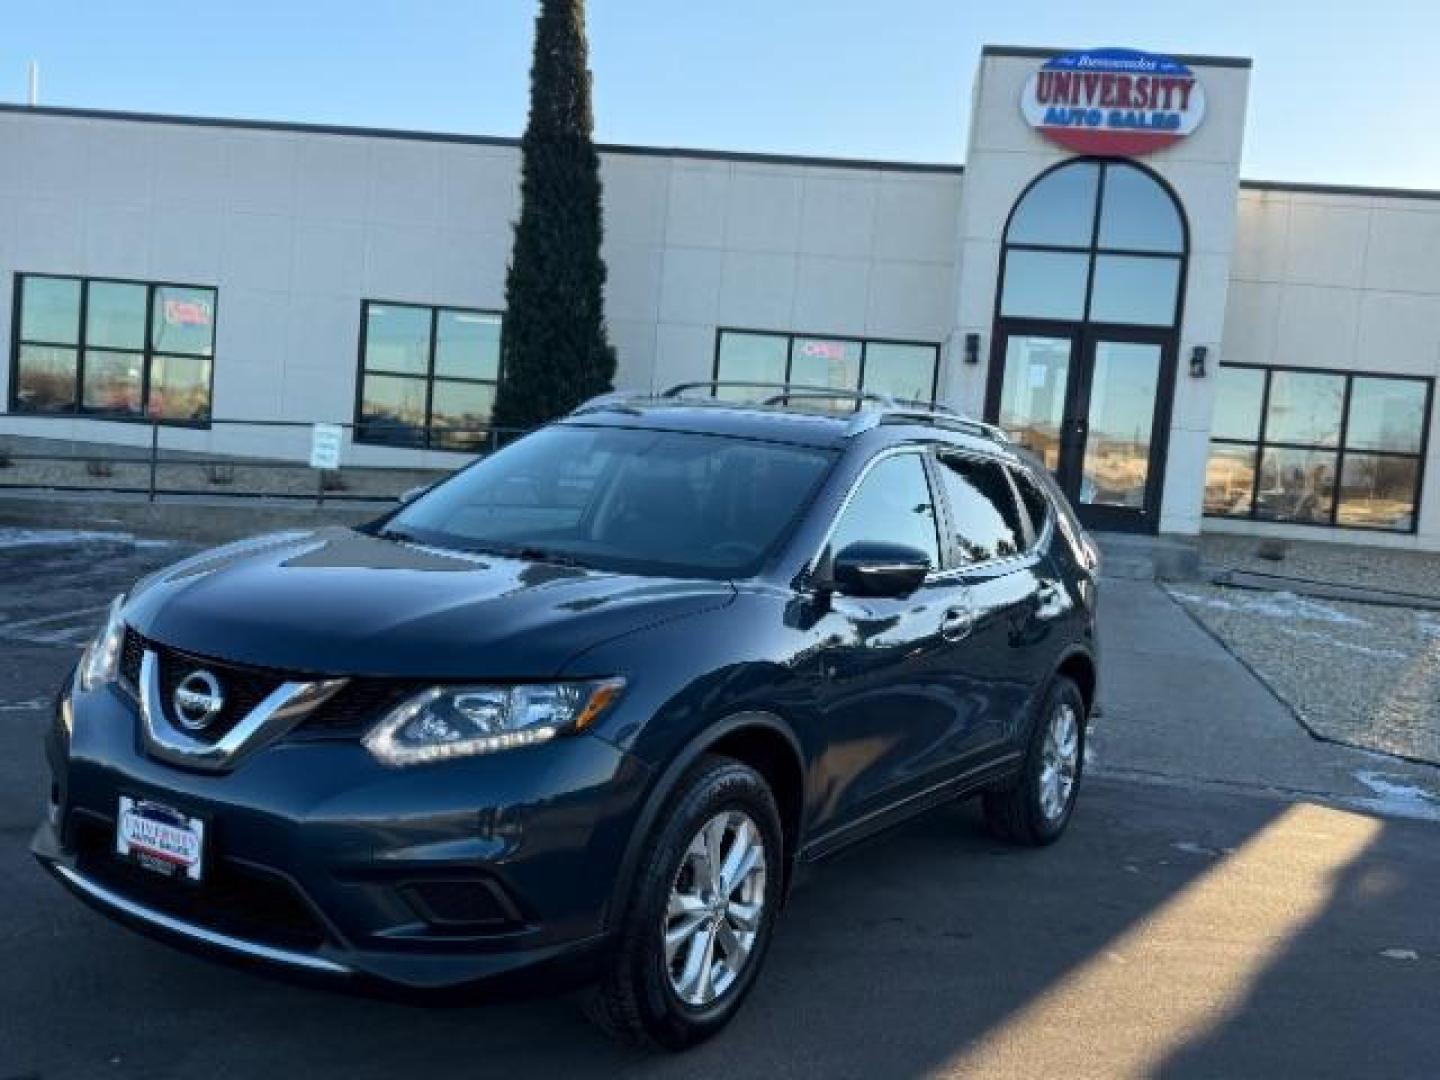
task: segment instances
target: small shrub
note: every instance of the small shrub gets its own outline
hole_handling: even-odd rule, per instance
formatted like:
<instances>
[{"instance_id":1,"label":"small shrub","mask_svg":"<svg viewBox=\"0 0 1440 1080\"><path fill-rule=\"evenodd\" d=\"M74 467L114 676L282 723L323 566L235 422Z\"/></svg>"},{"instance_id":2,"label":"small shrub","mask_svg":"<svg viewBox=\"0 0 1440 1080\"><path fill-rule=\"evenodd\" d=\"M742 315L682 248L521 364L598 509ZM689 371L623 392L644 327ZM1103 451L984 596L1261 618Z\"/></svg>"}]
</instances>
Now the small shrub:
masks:
<instances>
[{"instance_id":1,"label":"small shrub","mask_svg":"<svg viewBox=\"0 0 1440 1080\"><path fill-rule=\"evenodd\" d=\"M1284 561L1288 551L1288 541L1274 538L1267 538L1259 542L1255 554L1261 559L1274 562Z\"/></svg>"},{"instance_id":2,"label":"small shrub","mask_svg":"<svg viewBox=\"0 0 1440 1080\"><path fill-rule=\"evenodd\" d=\"M0 469L5 469L13 466L14 462L7 448L0 448Z\"/></svg>"},{"instance_id":3,"label":"small shrub","mask_svg":"<svg viewBox=\"0 0 1440 1080\"><path fill-rule=\"evenodd\" d=\"M348 490L349 485L339 470L322 470L320 479L321 491L343 491Z\"/></svg>"},{"instance_id":4,"label":"small shrub","mask_svg":"<svg viewBox=\"0 0 1440 1080\"><path fill-rule=\"evenodd\" d=\"M228 485L234 482L235 476L235 468L233 464L225 463L211 463L206 466L205 471L207 479L212 485Z\"/></svg>"},{"instance_id":5,"label":"small shrub","mask_svg":"<svg viewBox=\"0 0 1440 1080\"><path fill-rule=\"evenodd\" d=\"M91 458L86 461L86 474L95 478L110 478L114 476L113 463L107 459Z\"/></svg>"}]
</instances>

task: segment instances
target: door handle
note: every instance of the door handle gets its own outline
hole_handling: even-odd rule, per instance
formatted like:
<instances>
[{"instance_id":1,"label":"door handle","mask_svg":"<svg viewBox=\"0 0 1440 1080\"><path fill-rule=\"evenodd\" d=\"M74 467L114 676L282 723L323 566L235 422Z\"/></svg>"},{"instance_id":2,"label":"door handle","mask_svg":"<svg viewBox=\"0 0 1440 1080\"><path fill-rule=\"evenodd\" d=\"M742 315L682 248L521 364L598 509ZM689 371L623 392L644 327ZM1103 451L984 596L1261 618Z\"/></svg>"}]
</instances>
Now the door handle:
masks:
<instances>
[{"instance_id":1,"label":"door handle","mask_svg":"<svg viewBox=\"0 0 1440 1080\"><path fill-rule=\"evenodd\" d=\"M941 635L944 640L951 643L958 642L968 637L974 627L975 615L969 608L959 607L954 607L946 610L941 623Z\"/></svg>"}]
</instances>

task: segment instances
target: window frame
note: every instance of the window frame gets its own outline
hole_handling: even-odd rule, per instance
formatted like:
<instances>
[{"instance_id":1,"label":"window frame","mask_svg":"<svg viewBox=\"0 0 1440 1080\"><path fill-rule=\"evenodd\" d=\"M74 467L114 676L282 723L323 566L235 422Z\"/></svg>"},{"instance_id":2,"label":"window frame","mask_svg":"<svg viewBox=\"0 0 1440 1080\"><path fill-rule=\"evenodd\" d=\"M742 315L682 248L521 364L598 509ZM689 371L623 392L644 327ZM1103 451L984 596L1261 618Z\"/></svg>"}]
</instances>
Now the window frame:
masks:
<instances>
[{"instance_id":1,"label":"window frame","mask_svg":"<svg viewBox=\"0 0 1440 1080\"><path fill-rule=\"evenodd\" d=\"M867 459L846 487L844 494L830 518L818 547L806 565L805 578L810 581L834 559L832 544L837 527L848 510L861 486L877 466L890 458L906 454L918 456L929 494L932 511L932 524L935 529L938 563L930 568L925 577L925 585L955 570L951 548L945 530L948 526L948 508L937 494L937 478L929 446L917 444L899 444L882 449Z\"/></svg>"},{"instance_id":2,"label":"window frame","mask_svg":"<svg viewBox=\"0 0 1440 1080\"><path fill-rule=\"evenodd\" d=\"M1206 463L1208 468L1211 446L1226 446L1252 449L1254 463L1248 514L1215 513L1202 508L1203 517L1215 520L1249 521L1272 525L1355 530L1398 535L1416 535L1418 531L1425 485L1425 465L1429 447L1434 400L1435 378L1428 376L1349 368L1330 368L1300 365L1243 363L1223 363L1218 367L1260 371L1264 374L1258 424L1254 439L1209 436L1207 443ZM1419 447L1413 452L1351 448L1348 443L1353 386L1356 379L1377 379L1420 383L1426 388ZM1271 449L1315 452L1334 455L1335 465L1334 494L1326 521L1288 520L1257 516L1257 507L1264 452ZM1326 375L1344 379L1338 438L1334 446L1267 440L1272 379L1275 372ZM1408 528L1339 522L1345 461L1349 454L1412 461L1417 465L1413 507Z\"/></svg>"},{"instance_id":3,"label":"window frame","mask_svg":"<svg viewBox=\"0 0 1440 1080\"><path fill-rule=\"evenodd\" d=\"M219 285L186 282L44 272L15 271L12 281L12 332L7 410L14 415L149 424L205 430L212 427L215 409L214 388L218 335ZM154 306L158 289L206 290L212 295L209 354L179 352L154 347ZM103 345L89 346L88 316L90 288L95 283L138 286L145 289L144 336L140 350ZM76 353L74 405L67 411L28 410L20 401L20 353L24 346L72 350ZM70 344L23 337L24 283L28 278L78 282L80 289L76 342ZM156 357L208 361L207 410L204 420L154 416L149 412L153 362ZM142 359L140 394L141 410L138 414L116 413L83 405L87 351L138 354Z\"/></svg>"},{"instance_id":4,"label":"window frame","mask_svg":"<svg viewBox=\"0 0 1440 1080\"><path fill-rule=\"evenodd\" d=\"M726 334L762 336L786 340L784 384L790 384L793 369L795 341L813 339L859 344L861 352L855 387L836 387L835 390L864 392L865 378L870 345L885 346L908 346L933 350L934 361L932 367L929 395L929 402L933 403L937 400L942 349L940 342L884 337L870 337L816 332L788 331L739 326L717 326L712 361L712 377L716 382L723 381L720 369L722 344Z\"/></svg>"},{"instance_id":5,"label":"window frame","mask_svg":"<svg viewBox=\"0 0 1440 1080\"><path fill-rule=\"evenodd\" d=\"M1187 288L1190 247L1190 227L1183 203L1169 183L1154 171L1131 159L1087 155L1068 159L1042 171L1027 184L1011 205L1003 230L994 311L995 321L1036 322L1063 325L1133 326L1160 331L1173 331L1181 325ZM1166 323L1120 323L1092 318L1097 262L1107 256L1168 260L1179 263L1171 322ZM1104 244L1100 236L1109 170L1114 167L1129 167L1145 175L1169 198L1180 227L1180 245L1177 251L1115 247ZM1010 235L1016 214L1026 199L1052 176L1066 169L1086 165L1096 166L1098 172L1087 244L1011 240ZM1011 251L1078 255L1086 258L1085 286L1079 316L1072 318L1043 315L1007 314L1004 310L1006 271Z\"/></svg>"},{"instance_id":6,"label":"window frame","mask_svg":"<svg viewBox=\"0 0 1440 1080\"><path fill-rule=\"evenodd\" d=\"M1011 470L1017 466L1003 458L974 449L946 442L935 442L928 446L927 465L932 471L932 487L939 492L937 512L941 518L943 556L947 567L941 575L947 577L968 575L978 572L989 572L993 569L1026 560L1033 560L1041 538L1022 499ZM940 470L945 467L940 459L947 454L999 468L1013 498L1021 530L1022 547L1016 553L977 562L964 562L955 542L954 513Z\"/></svg>"},{"instance_id":7,"label":"window frame","mask_svg":"<svg viewBox=\"0 0 1440 1080\"><path fill-rule=\"evenodd\" d=\"M503 310L467 307L402 300L363 298L361 302L352 433L352 441L357 444L403 449L466 453L468 449L438 445L433 418L436 382L490 386L497 396L503 376L503 350L506 318ZM381 369L369 370L366 366L370 309L375 306L419 309L429 312L429 327L424 374ZM495 378L491 379L437 375L435 370L441 312L494 317L499 321ZM362 414L366 375L408 379L425 385L425 418L422 437L414 443L365 435L367 424ZM493 413L484 433L489 434L495 431Z\"/></svg>"}]
</instances>

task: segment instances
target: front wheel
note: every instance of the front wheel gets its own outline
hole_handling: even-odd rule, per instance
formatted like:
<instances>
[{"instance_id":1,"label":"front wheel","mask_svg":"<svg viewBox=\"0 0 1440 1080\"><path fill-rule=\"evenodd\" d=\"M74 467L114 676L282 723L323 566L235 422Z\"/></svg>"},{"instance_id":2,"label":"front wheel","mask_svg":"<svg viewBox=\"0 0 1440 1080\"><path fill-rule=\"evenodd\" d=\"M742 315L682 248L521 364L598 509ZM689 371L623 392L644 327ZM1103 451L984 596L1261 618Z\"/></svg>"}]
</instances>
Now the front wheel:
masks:
<instances>
[{"instance_id":1,"label":"front wheel","mask_svg":"<svg viewBox=\"0 0 1440 1080\"><path fill-rule=\"evenodd\" d=\"M1074 681L1058 675L1048 689L1033 727L1020 775L1004 787L984 794L984 810L991 830L1005 840L1035 846L1050 844L1062 834L1072 815L1083 771L1086 709L1084 698Z\"/></svg>"},{"instance_id":2,"label":"front wheel","mask_svg":"<svg viewBox=\"0 0 1440 1080\"><path fill-rule=\"evenodd\" d=\"M627 1043L681 1050L715 1034L733 1017L754 981L767 947L779 900L782 871L782 835L774 798L762 777L749 767L728 758L706 757L683 779L655 830L631 891L610 968L587 1002L587 1012L601 1027Z\"/></svg>"}]
</instances>

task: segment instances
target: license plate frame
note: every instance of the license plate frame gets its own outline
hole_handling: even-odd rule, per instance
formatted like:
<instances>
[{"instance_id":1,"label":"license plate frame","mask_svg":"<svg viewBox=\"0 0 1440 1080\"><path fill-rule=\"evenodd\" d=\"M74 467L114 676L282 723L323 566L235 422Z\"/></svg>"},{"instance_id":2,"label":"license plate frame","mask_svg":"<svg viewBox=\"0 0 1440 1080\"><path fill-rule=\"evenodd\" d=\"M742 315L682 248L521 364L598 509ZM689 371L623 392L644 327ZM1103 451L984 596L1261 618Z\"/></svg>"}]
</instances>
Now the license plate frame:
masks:
<instances>
[{"instance_id":1,"label":"license plate frame","mask_svg":"<svg viewBox=\"0 0 1440 1080\"><path fill-rule=\"evenodd\" d=\"M199 885L204 879L206 820L155 800L120 794L115 828L115 853L118 858L156 874L189 885Z\"/></svg>"}]
</instances>

